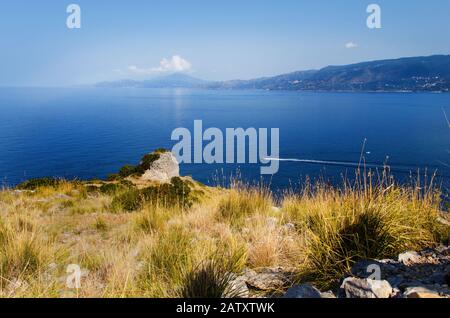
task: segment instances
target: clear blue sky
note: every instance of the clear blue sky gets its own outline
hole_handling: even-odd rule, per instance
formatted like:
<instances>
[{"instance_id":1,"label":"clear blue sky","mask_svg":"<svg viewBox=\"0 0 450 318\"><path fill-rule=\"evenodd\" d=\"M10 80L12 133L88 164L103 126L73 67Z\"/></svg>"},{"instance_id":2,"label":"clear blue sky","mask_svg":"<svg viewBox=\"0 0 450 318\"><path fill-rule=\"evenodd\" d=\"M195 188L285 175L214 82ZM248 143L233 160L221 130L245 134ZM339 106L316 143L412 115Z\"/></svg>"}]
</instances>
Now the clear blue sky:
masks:
<instances>
[{"instance_id":1,"label":"clear blue sky","mask_svg":"<svg viewBox=\"0 0 450 318\"><path fill-rule=\"evenodd\" d=\"M437 54L450 54L450 0L371 0L347 0L343 1L329 0L171 0L158 1L150 0L38 0L1 0L0 5L0 86L31 85L71 85L123 78L144 78L157 75L161 60L167 57L170 71L173 56L178 54L188 66L182 68L197 77L216 80L259 77L294 71L375 59ZM378 3L382 9L382 30L371 30L366 27L366 6L371 3ZM75 2L81 6L82 29L69 31L66 26L66 6ZM354 43L357 47L345 48L347 43Z\"/></svg>"}]
</instances>

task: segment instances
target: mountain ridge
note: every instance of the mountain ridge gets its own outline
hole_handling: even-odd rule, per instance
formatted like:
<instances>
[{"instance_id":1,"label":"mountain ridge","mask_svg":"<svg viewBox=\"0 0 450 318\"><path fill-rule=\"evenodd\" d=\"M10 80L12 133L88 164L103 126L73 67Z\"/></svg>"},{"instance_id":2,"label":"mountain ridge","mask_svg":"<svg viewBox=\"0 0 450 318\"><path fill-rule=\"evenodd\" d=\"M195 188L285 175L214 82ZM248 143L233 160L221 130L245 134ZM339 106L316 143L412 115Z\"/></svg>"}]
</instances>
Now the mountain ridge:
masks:
<instances>
[{"instance_id":1,"label":"mountain ridge","mask_svg":"<svg viewBox=\"0 0 450 318\"><path fill-rule=\"evenodd\" d=\"M149 80L140 81L126 80L100 83L96 86L105 87L131 87L154 88L181 87L187 88L228 89L253 89L276 90L311 91L411 91L450 92L450 55L432 55L430 56L408 57L393 59L367 61L344 65L331 65L315 70L296 71L275 76L263 77L248 80L206 81L183 74L177 73Z\"/></svg>"},{"instance_id":2,"label":"mountain ridge","mask_svg":"<svg viewBox=\"0 0 450 318\"><path fill-rule=\"evenodd\" d=\"M214 88L240 89L245 88L250 89L283 90L336 91L435 91L448 92L450 88L450 55L434 55L432 56L411 57L403 58L360 62L347 65L332 65L316 70L298 71L270 77L266 77L244 81L228 81L216 83Z\"/></svg>"},{"instance_id":3,"label":"mountain ridge","mask_svg":"<svg viewBox=\"0 0 450 318\"><path fill-rule=\"evenodd\" d=\"M95 85L98 87L107 87L111 88L118 87L150 88L194 88L209 83L208 81L196 78L186 74L180 73L175 73L164 76L161 76L146 80L141 81L128 79L124 80L106 82L102 82Z\"/></svg>"}]
</instances>

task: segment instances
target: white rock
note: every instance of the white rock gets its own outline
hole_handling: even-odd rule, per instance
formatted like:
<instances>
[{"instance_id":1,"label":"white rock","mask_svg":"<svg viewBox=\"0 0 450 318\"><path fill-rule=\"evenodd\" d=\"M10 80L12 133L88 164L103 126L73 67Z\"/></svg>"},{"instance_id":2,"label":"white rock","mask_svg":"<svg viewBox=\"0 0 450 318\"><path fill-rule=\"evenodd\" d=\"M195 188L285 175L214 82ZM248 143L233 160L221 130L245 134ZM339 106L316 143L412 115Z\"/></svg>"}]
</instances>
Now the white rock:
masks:
<instances>
[{"instance_id":1,"label":"white rock","mask_svg":"<svg viewBox=\"0 0 450 318\"><path fill-rule=\"evenodd\" d=\"M409 251L398 255L398 262L405 264L403 265L408 265L416 263L420 263L421 258L419 254L417 252L411 251Z\"/></svg>"},{"instance_id":2,"label":"white rock","mask_svg":"<svg viewBox=\"0 0 450 318\"><path fill-rule=\"evenodd\" d=\"M348 277L343 282L341 286L345 293L346 298L390 298L393 292L391 285L387 281L383 280L361 279L360 278Z\"/></svg>"},{"instance_id":3,"label":"white rock","mask_svg":"<svg viewBox=\"0 0 450 318\"><path fill-rule=\"evenodd\" d=\"M180 176L179 171L179 164L176 159L174 155L170 152L160 153L160 158L152 163L151 167L141 176L141 179L145 181L156 181L162 183L166 183L170 182L171 178Z\"/></svg>"},{"instance_id":4,"label":"white rock","mask_svg":"<svg viewBox=\"0 0 450 318\"><path fill-rule=\"evenodd\" d=\"M423 287L409 287L411 288L407 288L403 295L407 298L442 298L439 294L439 292Z\"/></svg>"}]
</instances>

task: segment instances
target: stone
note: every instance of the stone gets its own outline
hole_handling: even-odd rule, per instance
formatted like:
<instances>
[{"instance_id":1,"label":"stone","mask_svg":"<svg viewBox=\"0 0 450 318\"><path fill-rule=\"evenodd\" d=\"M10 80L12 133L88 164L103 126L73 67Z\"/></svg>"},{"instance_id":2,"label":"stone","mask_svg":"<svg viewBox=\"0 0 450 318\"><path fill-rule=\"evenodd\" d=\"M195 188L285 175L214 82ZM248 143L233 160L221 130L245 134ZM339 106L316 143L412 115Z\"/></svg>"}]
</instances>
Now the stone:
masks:
<instances>
[{"instance_id":1,"label":"stone","mask_svg":"<svg viewBox=\"0 0 450 318\"><path fill-rule=\"evenodd\" d=\"M409 251L398 255L398 262L402 263L405 265L409 265L416 264L421 262L421 257L417 252L411 251Z\"/></svg>"},{"instance_id":2,"label":"stone","mask_svg":"<svg viewBox=\"0 0 450 318\"><path fill-rule=\"evenodd\" d=\"M238 278L237 276L232 280L231 280L227 289L226 294L230 295L234 298L236 297L245 298L249 298L250 296L250 292L248 287L243 276L239 276Z\"/></svg>"},{"instance_id":3,"label":"stone","mask_svg":"<svg viewBox=\"0 0 450 318\"><path fill-rule=\"evenodd\" d=\"M407 298L442 298L437 291L431 290L425 287L409 287L411 288L407 288L403 295Z\"/></svg>"},{"instance_id":4,"label":"stone","mask_svg":"<svg viewBox=\"0 0 450 318\"><path fill-rule=\"evenodd\" d=\"M322 295L320 291L314 287L308 284L303 284L301 285L297 285L290 288L282 298L322 298Z\"/></svg>"},{"instance_id":5,"label":"stone","mask_svg":"<svg viewBox=\"0 0 450 318\"><path fill-rule=\"evenodd\" d=\"M266 268L258 272L252 270L246 269L243 273L242 278L246 283L250 287L255 289L264 291L281 289L282 288L289 284L289 274L282 271L282 269L274 268Z\"/></svg>"},{"instance_id":6,"label":"stone","mask_svg":"<svg viewBox=\"0 0 450 318\"><path fill-rule=\"evenodd\" d=\"M332 299L337 298L335 294L331 291L326 291L328 292L321 292L321 298L325 298Z\"/></svg>"},{"instance_id":7,"label":"stone","mask_svg":"<svg viewBox=\"0 0 450 318\"><path fill-rule=\"evenodd\" d=\"M142 176L141 175L141 180L146 181L154 181L162 183L169 183L172 178L180 176L179 164L176 159L174 155L170 152L164 152L166 153L161 153L159 159L153 162L150 169L146 170Z\"/></svg>"},{"instance_id":8,"label":"stone","mask_svg":"<svg viewBox=\"0 0 450 318\"><path fill-rule=\"evenodd\" d=\"M388 281L382 280L363 279L352 277L348 277L342 282L341 288L343 291L346 298L390 298L394 291Z\"/></svg>"},{"instance_id":9,"label":"stone","mask_svg":"<svg viewBox=\"0 0 450 318\"><path fill-rule=\"evenodd\" d=\"M381 260L363 260L355 264L351 270L351 276L363 279L368 278L374 278L388 281L391 286L394 290L392 297L406 297L404 294L406 290L410 290L419 286L437 292L440 296L450 297L449 281L450 255L448 246L440 245L434 248L428 248L418 252L408 252L400 254L397 261L389 259ZM368 270L379 267L379 278L373 276L376 272ZM415 295L412 291L410 295Z\"/></svg>"}]
</instances>

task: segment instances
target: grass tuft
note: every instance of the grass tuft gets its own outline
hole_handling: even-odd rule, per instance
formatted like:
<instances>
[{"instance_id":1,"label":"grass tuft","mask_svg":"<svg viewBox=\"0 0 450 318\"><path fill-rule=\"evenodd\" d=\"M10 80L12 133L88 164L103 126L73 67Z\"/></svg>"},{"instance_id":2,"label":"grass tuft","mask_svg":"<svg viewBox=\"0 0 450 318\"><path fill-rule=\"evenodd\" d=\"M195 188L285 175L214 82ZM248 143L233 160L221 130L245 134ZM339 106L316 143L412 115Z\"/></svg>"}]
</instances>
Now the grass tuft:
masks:
<instances>
[{"instance_id":1,"label":"grass tuft","mask_svg":"<svg viewBox=\"0 0 450 318\"><path fill-rule=\"evenodd\" d=\"M187 274L184 279L182 288L180 290L180 296L183 298L239 298L245 296L245 290L232 283L236 280L236 273L242 272L242 265L245 254L241 252L233 255L214 255L211 260L201 262L201 264Z\"/></svg>"}]
</instances>

